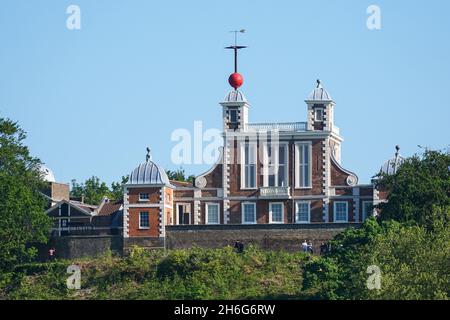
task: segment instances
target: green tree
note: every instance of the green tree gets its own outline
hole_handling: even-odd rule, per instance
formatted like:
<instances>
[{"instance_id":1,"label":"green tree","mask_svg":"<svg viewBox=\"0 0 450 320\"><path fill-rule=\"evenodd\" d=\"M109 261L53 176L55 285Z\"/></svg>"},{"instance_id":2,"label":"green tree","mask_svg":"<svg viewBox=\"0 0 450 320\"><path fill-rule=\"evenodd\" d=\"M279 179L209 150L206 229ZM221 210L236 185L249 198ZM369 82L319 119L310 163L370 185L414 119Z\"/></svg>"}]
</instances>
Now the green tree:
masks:
<instances>
[{"instance_id":1,"label":"green tree","mask_svg":"<svg viewBox=\"0 0 450 320\"><path fill-rule=\"evenodd\" d=\"M191 175L187 177L186 176L185 170L183 168L179 168L179 169L173 171L169 170L166 171L167 174L169 179L172 180L183 182L193 182L193 181L195 177L194 175Z\"/></svg>"},{"instance_id":2,"label":"green tree","mask_svg":"<svg viewBox=\"0 0 450 320\"><path fill-rule=\"evenodd\" d=\"M450 155L439 151L434 151L426 150L422 156L417 155L407 159L400 167L394 175L379 175L376 183L378 188L389 191L387 202L379 205L381 212L381 219L388 220L392 219L401 222L412 223L416 223L420 225L432 225L434 220L438 218L448 219L449 215L450 199ZM438 212L438 216L434 215Z\"/></svg>"},{"instance_id":3,"label":"green tree","mask_svg":"<svg viewBox=\"0 0 450 320\"><path fill-rule=\"evenodd\" d=\"M44 212L46 201L40 193L44 185L39 169L40 161L30 155L28 147L24 145L26 134L17 123L8 119L0 118L0 270L8 270L18 264L31 260L36 254L35 243L45 243L48 239L51 222Z\"/></svg>"},{"instance_id":4,"label":"green tree","mask_svg":"<svg viewBox=\"0 0 450 320\"><path fill-rule=\"evenodd\" d=\"M340 234L331 242L332 250L328 255L314 260L305 266L303 278L303 288L309 297L319 299L450 299L450 276L448 269L450 262L450 227L441 221L434 221L433 232L422 226L412 226L393 221L385 221L380 224L373 219L369 219L360 229L349 229ZM380 271L381 286L379 290L375 289L370 290L367 286L367 281L370 275L367 271L368 266L377 266Z\"/></svg>"},{"instance_id":5,"label":"green tree","mask_svg":"<svg viewBox=\"0 0 450 320\"><path fill-rule=\"evenodd\" d=\"M114 200L121 200L123 197L123 190L124 186L128 181L128 176L122 176L121 182L113 182L110 189L105 182L101 182L99 178L94 175L83 183L79 183L74 179L72 182L71 193L71 197L76 198L84 198L85 203L94 205L98 205L104 197Z\"/></svg>"},{"instance_id":6,"label":"green tree","mask_svg":"<svg viewBox=\"0 0 450 320\"><path fill-rule=\"evenodd\" d=\"M128 174L127 176L122 176L121 181L122 182L113 182L111 185L111 198L115 200L119 200L123 199L123 192L125 184L128 182L129 178Z\"/></svg>"},{"instance_id":7,"label":"green tree","mask_svg":"<svg viewBox=\"0 0 450 320\"><path fill-rule=\"evenodd\" d=\"M99 178L95 176L90 177L92 178L87 179L84 183L80 184L75 181L77 180L72 180L72 185L71 196L79 198L83 197L85 203L90 204L96 205L100 203L103 197L110 197L110 190L105 182L101 182Z\"/></svg>"}]
</instances>

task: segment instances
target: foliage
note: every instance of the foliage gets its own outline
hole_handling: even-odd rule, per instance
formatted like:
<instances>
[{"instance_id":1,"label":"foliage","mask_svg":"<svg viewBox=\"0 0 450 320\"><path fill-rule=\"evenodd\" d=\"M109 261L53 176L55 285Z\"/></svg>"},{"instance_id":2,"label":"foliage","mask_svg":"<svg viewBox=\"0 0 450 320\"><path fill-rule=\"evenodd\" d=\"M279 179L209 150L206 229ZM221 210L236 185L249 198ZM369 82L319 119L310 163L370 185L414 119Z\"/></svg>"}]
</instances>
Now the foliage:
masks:
<instances>
[{"instance_id":1,"label":"foliage","mask_svg":"<svg viewBox=\"0 0 450 320\"><path fill-rule=\"evenodd\" d=\"M191 176L186 177L185 171L183 168L179 168L179 169L173 171L169 170L166 171L167 174L169 179L172 180L183 182L193 182L193 181L195 177L194 175L189 175Z\"/></svg>"},{"instance_id":2,"label":"foliage","mask_svg":"<svg viewBox=\"0 0 450 320\"><path fill-rule=\"evenodd\" d=\"M0 282L4 281L4 272L11 269L14 265L28 261L36 255L36 250L33 244L46 243L51 225L50 219L44 214L45 198L38 192L44 188L44 183L39 169L40 161L30 155L28 147L24 145L26 134L18 124L8 119L0 118L0 270L2 274Z\"/></svg>"},{"instance_id":3,"label":"foliage","mask_svg":"<svg viewBox=\"0 0 450 320\"><path fill-rule=\"evenodd\" d=\"M295 253L264 251L249 245L243 254L236 253L232 247L217 249L204 249L196 248L185 250L172 250L165 256L163 250L146 250L135 246L127 257L121 258L108 255L95 259L83 259L72 261L57 261L45 264L30 264L21 266L17 271L11 284L0 291L0 298L9 299L242 299L292 298L300 296L301 268L310 256L303 253ZM65 286L67 266L73 263L81 267L82 290L77 291L67 290Z\"/></svg>"},{"instance_id":4,"label":"foliage","mask_svg":"<svg viewBox=\"0 0 450 320\"><path fill-rule=\"evenodd\" d=\"M389 191L388 201L379 205L382 213L380 217L384 220L394 220L407 223L415 223L430 226L438 218L448 221L450 221L450 186L450 154L438 151L426 150L422 156L414 156L405 160L405 162L400 166L395 175L387 175L379 174L377 181L377 187L383 190ZM440 215L435 216L436 212Z\"/></svg>"},{"instance_id":5,"label":"foliage","mask_svg":"<svg viewBox=\"0 0 450 320\"><path fill-rule=\"evenodd\" d=\"M74 179L72 182L71 193L71 197L76 198L83 198L85 203L90 204L97 205L102 201L103 197L107 197L113 200L121 200L123 197L123 189L124 185L128 182L128 176L122 176L121 182L113 182L110 189L105 182L101 182L99 178L94 175L83 183L79 183Z\"/></svg>"},{"instance_id":6,"label":"foliage","mask_svg":"<svg viewBox=\"0 0 450 320\"><path fill-rule=\"evenodd\" d=\"M378 224L374 219L370 219L359 229L348 229L336 237L332 243L332 251L326 256L310 263L305 266L303 288L312 298L321 299L450 299L450 276L448 269L450 262L450 227L439 220L435 222L431 231L424 227L418 226L403 225L394 221L385 222ZM367 269L371 264L379 267L381 271L381 290L368 290L366 283L368 278Z\"/></svg>"}]
</instances>

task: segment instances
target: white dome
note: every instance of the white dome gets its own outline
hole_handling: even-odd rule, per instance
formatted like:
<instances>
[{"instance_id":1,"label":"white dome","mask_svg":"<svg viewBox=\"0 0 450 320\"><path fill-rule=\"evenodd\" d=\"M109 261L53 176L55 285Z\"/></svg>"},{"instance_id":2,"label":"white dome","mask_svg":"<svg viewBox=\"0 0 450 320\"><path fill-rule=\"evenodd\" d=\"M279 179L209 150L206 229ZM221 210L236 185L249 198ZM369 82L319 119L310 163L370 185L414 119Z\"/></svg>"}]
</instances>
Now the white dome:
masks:
<instances>
[{"instance_id":1,"label":"white dome","mask_svg":"<svg viewBox=\"0 0 450 320\"><path fill-rule=\"evenodd\" d=\"M323 88L321 84L320 80L317 80L317 87L312 91L308 97L307 101L332 101L332 98L328 91Z\"/></svg>"},{"instance_id":2,"label":"white dome","mask_svg":"<svg viewBox=\"0 0 450 320\"><path fill-rule=\"evenodd\" d=\"M39 170L44 181L49 182L56 182L55 176L54 175L52 171L47 167L43 165L40 165Z\"/></svg>"},{"instance_id":3,"label":"white dome","mask_svg":"<svg viewBox=\"0 0 450 320\"><path fill-rule=\"evenodd\" d=\"M241 91L237 90L231 90L227 95L224 100L224 102L247 102L247 101L245 97Z\"/></svg>"},{"instance_id":4,"label":"white dome","mask_svg":"<svg viewBox=\"0 0 450 320\"><path fill-rule=\"evenodd\" d=\"M405 160L399 153L399 149L400 149L397 145L396 147L396 153L394 157L384 162L380 170L380 174L381 173L389 175L395 174L400 166L402 165Z\"/></svg>"}]
</instances>

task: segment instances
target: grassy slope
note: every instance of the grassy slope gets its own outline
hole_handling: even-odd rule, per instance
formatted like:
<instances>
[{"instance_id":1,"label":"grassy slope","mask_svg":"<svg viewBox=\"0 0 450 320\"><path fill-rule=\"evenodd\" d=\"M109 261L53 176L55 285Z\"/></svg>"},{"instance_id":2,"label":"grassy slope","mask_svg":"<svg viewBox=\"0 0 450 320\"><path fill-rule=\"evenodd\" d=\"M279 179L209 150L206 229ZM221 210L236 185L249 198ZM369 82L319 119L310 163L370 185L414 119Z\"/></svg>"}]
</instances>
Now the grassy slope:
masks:
<instances>
[{"instance_id":1,"label":"grassy slope","mask_svg":"<svg viewBox=\"0 0 450 320\"><path fill-rule=\"evenodd\" d=\"M259 250L250 246L243 254L235 253L232 248L214 249L173 250L165 258L162 251L146 251L136 247L128 258L120 258L109 255L95 259L81 259L73 261L59 261L51 263L26 265L19 267L9 281L8 285L3 285L0 294L0 298L7 299L227 299L306 298L301 291L302 275L302 265L313 257L300 253L274 252ZM66 285L67 274L65 269L71 264L76 264L81 267L81 290L67 290Z\"/></svg>"}]
</instances>

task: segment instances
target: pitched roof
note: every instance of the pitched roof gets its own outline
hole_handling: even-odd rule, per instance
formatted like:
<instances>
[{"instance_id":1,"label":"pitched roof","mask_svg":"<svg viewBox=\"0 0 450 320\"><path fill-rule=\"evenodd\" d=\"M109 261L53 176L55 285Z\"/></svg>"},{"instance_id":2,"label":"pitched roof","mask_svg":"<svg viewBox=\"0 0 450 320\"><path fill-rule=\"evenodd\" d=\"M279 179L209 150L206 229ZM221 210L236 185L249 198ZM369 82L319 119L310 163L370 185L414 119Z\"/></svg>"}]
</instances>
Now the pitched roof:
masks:
<instances>
[{"instance_id":1,"label":"pitched roof","mask_svg":"<svg viewBox=\"0 0 450 320\"><path fill-rule=\"evenodd\" d=\"M100 216L107 216L112 214L120 210L121 210L123 204L123 200L119 200L117 201L110 201L106 202L100 207L98 212L97 215Z\"/></svg>"},{"instance_id":2,"label":"pitched roof","mask_svg":"<svg viewBox=\"0 0 450 320\"><path fill-rule=\"evenodd\" d=\"M173 180L170 180L170 184L171 184L176 187L194 187L193 183L191 182L185 182Z\"/></svg>"}]
</instances>

